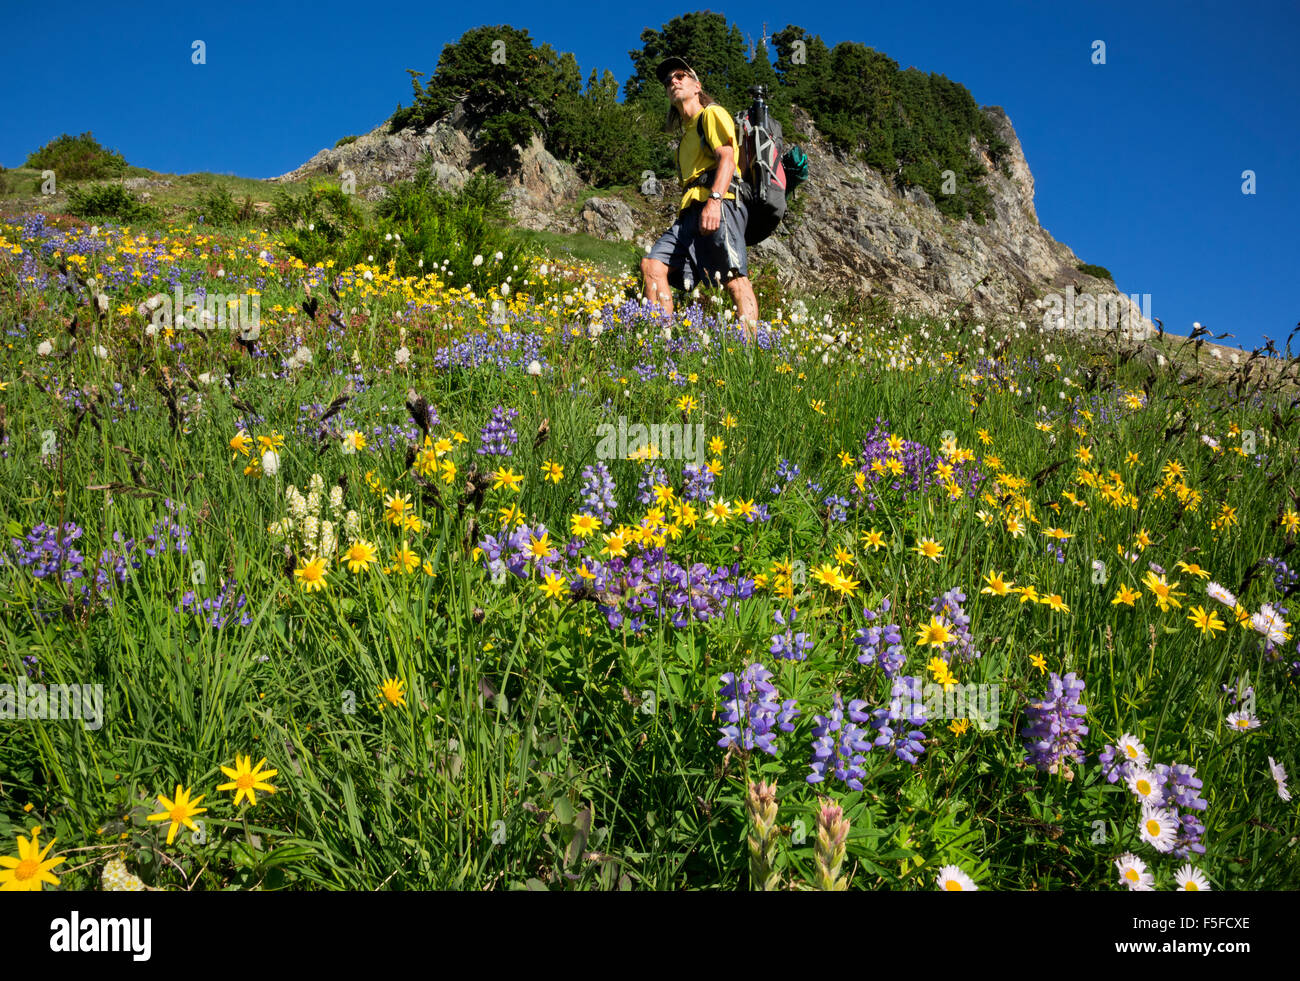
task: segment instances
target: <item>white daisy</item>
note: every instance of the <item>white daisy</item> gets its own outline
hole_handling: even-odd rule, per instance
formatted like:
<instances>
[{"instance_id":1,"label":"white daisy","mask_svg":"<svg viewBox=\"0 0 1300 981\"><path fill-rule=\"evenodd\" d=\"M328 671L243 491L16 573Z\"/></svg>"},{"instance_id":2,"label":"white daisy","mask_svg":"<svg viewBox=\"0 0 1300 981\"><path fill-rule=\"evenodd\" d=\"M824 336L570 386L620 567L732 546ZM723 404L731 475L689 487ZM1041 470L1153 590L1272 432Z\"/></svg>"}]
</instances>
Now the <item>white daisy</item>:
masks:
<instances>
[{"instance_id":1,"label":"white daisy","mask_svg":"<svg viewBox=\"0 0 1300 981\"><path fill-rule=\"evenodd\" d=\"M1226 721L1231 728L1242 731L1248 731L1260 727L1260 721L1249 712L1240 711L1229 714Z\"/></svg>"},{"instance_id":2,"label":"white daisy","mask_svg":"<svg viewBox=\"0 0 1300 981\"><path fill-rule=\"evenodd\" d=\"M1185 864L1177 872L1175 878L1177 889L1181 891L1211 891L1210 885L1202 872L1189 864Z\"/></svg>"},{"instance_id":3,"label":"white daisy","mask_svg":"<svg viewBox=\"0 0 1300 981\"><path fill-rule=\"evenodd\" d=\"M1172 811L1151 807L1143 807L1139 830L1143 840L1158 851L1165 853L1173 850L1178 824Z\"/></svg>"},{"instance_id":4,"label":"white daisy","mask_svg":"<svg viewBox=\"0 0 1300 981\"><path fill-rule=\"evenodd\" d=\"M1272 757L1268 757L1268 762L1272 777L1276 781L1279 797L1285 802L1291 801L1291 795L1286 785L1288 776L1282 764L1274 761Z\"/></svg>"},{"instance_id":5,"label":"white daisy","mask_svg":"<svg viewBox=\"0 0 1300 981\"><path fill-rule=\"evenodd\" d=\"M1131 853L1126 853L1114 862L1118 870L1121 884L1126 885L1130 891L1154 891L1154 875L1148 871L1144 862L1139 858Z\"/></svg>"},{"instance_id":6,"label":"white daisy","mask_svg":"<svg viewBox=\"0 0 1300 981\"><path fill-rule=\"evenodd\" d=\"M1235 608L1237 601L1233 593L1218 583L1211 581L1206 585L1206 592L1209 597L1217 601L1230 608Z\"/></svg>"},{"instance_id":7,"label":"white daisy","mask_svg":"<svg viewBox=\"0 0 1300 981\"><path fill-rule=\"evenodd\" d=\"M978 887L970 877L957 866L953 865L948 865L941 868L936 880L937 887L943 891L977 891Z\"/></svg>"},{"instance_id":8,"label":"white daisy","mask_svg":"<svg viewBox=\"0 0 1300 981\"><path fill-rule=\"evenodd\" d=\"M1137 766L1142 767L1148 763L1149 757L1145 748L1135 736L1125 733L1118 739L1117 749L1122 752L1124 760Z\"/></svg>"},{"instance_id":9,"label":"white daisy","mask_svg":"<svg viewBox=\"0 0 1300 981\"><path fill-rule=\"evenodd\" d=\"M1164 801L1164 792L1155 774L1147 769L1134 766L1127 779L1127 784L1129 788L1138 798L1141 804L1156 807L1160 806Z\"/></svg>"},{"instance_id":10,"label":"white daisy","mask_svg":"<svg viewBox=\"0 0 1300 981\"><path fill-rule=\"evenodd\" d=\"M1287 639L1286 629L1288 625L1277 612L1271 604L1262 604L1259 612L1252 615L1251 624L1256 631L1262 634L1273 644L1279 644Z\"/></svg>"}]
</instances>

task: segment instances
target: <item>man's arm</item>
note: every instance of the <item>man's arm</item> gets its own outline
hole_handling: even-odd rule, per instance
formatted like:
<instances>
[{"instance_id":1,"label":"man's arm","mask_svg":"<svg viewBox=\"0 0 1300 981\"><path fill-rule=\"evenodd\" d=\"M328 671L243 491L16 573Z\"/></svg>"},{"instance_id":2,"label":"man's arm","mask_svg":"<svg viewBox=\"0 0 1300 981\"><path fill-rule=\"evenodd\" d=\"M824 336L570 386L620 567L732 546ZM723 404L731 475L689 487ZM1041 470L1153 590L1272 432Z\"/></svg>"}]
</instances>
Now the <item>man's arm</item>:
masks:
<instances>
[{"instance_id":1,"label":"man's arm","mask_svg":"<svg viewBox=\"0 0 1300 981\"><path fill-rule=\"evenodd\" d=\"M712 190L719 192L725 196L728 191L735 169L735 152L733 147L729 145L721 145L714 151L718 159L718 163Z\"/></svg>"}]
</instances>

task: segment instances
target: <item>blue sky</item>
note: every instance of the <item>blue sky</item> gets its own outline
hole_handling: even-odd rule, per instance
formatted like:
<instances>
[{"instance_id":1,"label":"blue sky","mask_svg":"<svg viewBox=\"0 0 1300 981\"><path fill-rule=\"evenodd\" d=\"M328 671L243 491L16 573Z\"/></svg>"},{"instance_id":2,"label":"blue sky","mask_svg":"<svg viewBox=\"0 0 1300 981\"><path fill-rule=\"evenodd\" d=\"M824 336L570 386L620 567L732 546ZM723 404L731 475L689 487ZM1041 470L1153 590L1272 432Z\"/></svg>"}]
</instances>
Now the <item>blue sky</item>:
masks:
<instances>
[{"instance_id":1,"label":"blue sky","mask_svg":"<svg viewBox=\"0 0 1300 981\"><path fill-rule=\"evenodd\" d=\"M11 38L40 39L8 50L0 165L19 166L29 152L60 134L89 131L132 163L173 174L206 171L264 178L289 171L344 135L367 132L412 97L407 67L432 73L443 45L483 24L509 24L576 56L585 80L594 67L626 81L641 32L695 9L715 9L753 38L793 23L826 42L859 41L886 53L903 65L939 72L965 85L980 105L1002 105L1010 115L1036 181L1036 209L1043 227L1082 259L1108 267L1122 292L1151 294L1151 312L1172 333L1187 334L1196 320L1248 349L1268 334L1280 345L1300 317L1294 286L1300 278L1300 118L1300 67L1293 50L1300 37L1300 6L1292 0L1239 4L1188 2L931 2L926 4L740 3L710 7L572 3L558 17L542 4L491 1L466 5L236 2L207 7L144 3L124 11L109 5L69 0L54 18L37 4L8 12ZM206 42L207 64L191 64L191 42ZM1106 42L1106 65L1092 64L1092 43ZM1245 170L1256 174L1256 194L1241 193Z\"/></svg>"}]
</instances>

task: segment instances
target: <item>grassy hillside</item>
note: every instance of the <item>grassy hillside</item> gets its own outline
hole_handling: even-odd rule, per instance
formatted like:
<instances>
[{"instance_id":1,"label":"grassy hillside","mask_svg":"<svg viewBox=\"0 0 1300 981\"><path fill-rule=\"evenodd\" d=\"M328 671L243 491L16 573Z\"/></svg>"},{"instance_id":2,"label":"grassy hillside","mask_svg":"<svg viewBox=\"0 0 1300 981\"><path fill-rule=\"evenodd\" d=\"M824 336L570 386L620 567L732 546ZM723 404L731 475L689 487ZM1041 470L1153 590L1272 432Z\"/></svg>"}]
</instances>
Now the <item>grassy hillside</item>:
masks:
<instances>
[{"instance_id":1,"label":"grassy hillside","mask_svg":"<svg viewBox=\"0 0 1300 981\"><path fill-rule=\"evenodd\" d=\"M56 887L612 889L835 888L1127 889L1177 887L1196 871L1212 889L1295 889L1298 820L1279 771L1296 773L1299 656L1288 610L1297 531L1295 406L1290 395L1265 388L1236 399L1227 379L1180 385L1186 366L1090 358L1074 337L894 318L844 320L847 301L789 301L748 346L729 322L729 303L707 292L666 321L640 303L619 247L535 236L519 264L478 256L491 293L429 273L401 278L379 259L345 269L293 259L277 231L164 223L130 230L25 216L0 224L0 486L6 535L0 574L0 711L10 715L0 747L0 855L14 856L5 883L41 887L37 864L20 864L35 826ZM219 296L211 314L159 310L177 288ZM260 319L222 328L216 316L232 302ZM53 685L90 686L52 704Z\"/></svg>"}]
</instances>

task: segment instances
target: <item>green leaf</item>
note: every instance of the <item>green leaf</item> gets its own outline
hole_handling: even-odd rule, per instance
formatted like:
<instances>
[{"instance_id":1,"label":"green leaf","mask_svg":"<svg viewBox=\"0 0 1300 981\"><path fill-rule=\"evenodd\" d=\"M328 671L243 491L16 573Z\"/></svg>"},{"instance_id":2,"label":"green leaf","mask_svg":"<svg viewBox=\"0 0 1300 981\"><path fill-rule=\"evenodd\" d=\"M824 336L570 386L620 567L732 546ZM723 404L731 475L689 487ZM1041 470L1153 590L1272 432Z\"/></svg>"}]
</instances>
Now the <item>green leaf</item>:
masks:
<instances>
[{"instance_id":1,"label":"green leaf","mask_svg":"<svg viewBox=\"0 0 1300 981\"><path fill-rule=\"evenodd\" d=\"M553 799L553 813L556 819L559 823L567 825L573 823L575 816L575 810L573 805L566 796L560 796Z\"/></svg>"}]
</instances>

